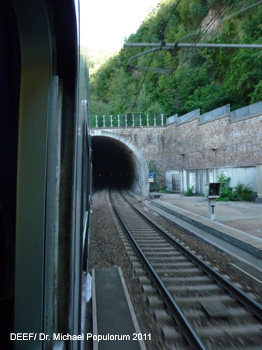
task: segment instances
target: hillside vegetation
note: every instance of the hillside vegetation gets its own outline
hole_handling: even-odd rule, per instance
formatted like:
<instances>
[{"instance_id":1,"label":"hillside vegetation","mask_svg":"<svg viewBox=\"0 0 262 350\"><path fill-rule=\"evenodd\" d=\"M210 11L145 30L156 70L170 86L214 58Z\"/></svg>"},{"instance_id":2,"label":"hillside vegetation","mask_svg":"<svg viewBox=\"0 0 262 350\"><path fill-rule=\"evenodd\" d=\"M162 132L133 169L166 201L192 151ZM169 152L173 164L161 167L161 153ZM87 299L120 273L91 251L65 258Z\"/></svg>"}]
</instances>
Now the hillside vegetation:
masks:
<instances>
[{"instance_id":1,"label":"hillside vegetation","mask_svg":"<svg viewBox=\"0 0 262 350\"><path fill-rule=\"evenodd\" d=\"M200 107L202 113L229 103L234 109L262 100L262 49L207 48L203 49L194 48L194 42L218 43L262 44L262 4L254 5L258 1L198 0L163 0L154 11L149 14L136 33L131 35L126 41L130 43L172 43L176 41L192 43L192 48L176 48L171 51L161 50L138 57L131 62L132 68L127 68L127 63L130 57L144 51L149 48L124 48L116 55L108 60L90 79L91 115L108 115L144 113L154 114L163 113L167 117L177 113L181 115ZM147 67L155 68L156 72L146 71Z\"/></svg>"}]
</instances>

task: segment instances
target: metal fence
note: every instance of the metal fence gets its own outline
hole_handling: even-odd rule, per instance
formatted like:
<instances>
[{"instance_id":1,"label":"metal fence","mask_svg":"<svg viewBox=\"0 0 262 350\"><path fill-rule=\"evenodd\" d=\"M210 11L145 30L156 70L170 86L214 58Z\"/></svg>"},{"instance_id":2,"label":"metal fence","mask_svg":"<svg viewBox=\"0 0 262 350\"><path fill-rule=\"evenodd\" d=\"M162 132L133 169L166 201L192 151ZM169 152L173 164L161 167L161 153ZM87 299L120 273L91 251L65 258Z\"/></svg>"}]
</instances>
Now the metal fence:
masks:
<instances>
[{"instance_id":1,"label":"metal fence","mask_svg":"<svg viewBox=\"0 0 262 350\"><path fill-rule=\"evenodd\" d=\"M91 116L91 128L96 128L125 127L131 127L154 126L164 126L165 122L163 114L157 115L152 115L148 114L144 115L140 114L127 114L123 115L113 115L105 116L107 115L99 116Z\"/></svg>"},{"instance_id":2,"label":"metal fence","mask_svg":"<svg viewBox=\"0 0 262 350\"><path fill-rule=\"evenodd\" d=\"M133 114L102 116L91 116L91 127L94 128L126 127L160 126L169 125L175 123L181 124L198 118L200 123L207 122L224 116L229 115L232 122L245 118L257 115L262 113L262 101L255 103L250 105L230 112L230 105L228 104L208 112L200 115L200 109L197 109L179 117L177 114L166 118L165 119L164 114L156 115L152 115L148 114L144 115L140 114Z\"/></svg>"}]
</instances>

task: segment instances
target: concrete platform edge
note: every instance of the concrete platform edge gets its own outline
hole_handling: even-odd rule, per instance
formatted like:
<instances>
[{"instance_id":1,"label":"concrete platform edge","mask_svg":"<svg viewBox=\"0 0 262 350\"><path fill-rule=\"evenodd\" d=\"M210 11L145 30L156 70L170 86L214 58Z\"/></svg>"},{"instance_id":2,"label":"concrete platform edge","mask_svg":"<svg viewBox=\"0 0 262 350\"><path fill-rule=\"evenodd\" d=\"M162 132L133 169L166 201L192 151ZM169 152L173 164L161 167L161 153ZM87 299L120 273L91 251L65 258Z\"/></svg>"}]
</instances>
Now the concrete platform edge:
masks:
<instances>
[{"instance_id":1,"label":"concrete platform edge","mask_svg":"<svg viewBox=\"0 0 262 350\"><path fill-rule=\"evenodd\" d=\"M133 324L135 331L137 334L141 334L141 332L136 316L128 291L123 275L122 271L120 267L115 267L113 268L117 268L120 278L123 289L130 314ZM92 287L92 320L93 326L92 328L93 334L98 334L98 327L97 310L96 289L96 272L95 274L96 268L92 269L92 276L93 280ZM146 350L146 346L144 340L142 339L143 340L138 340L138 343L141 350ZM99 350L99 344L98 342L93 340L93 350Z\"/></svg>"},{"instance_id":2,"label":"concrete platform edge","mask_svg":"<svg viewBox=\"0 0 262 350\"><path fill-rule=\"evenodd\" d=\"M205 231L225 240L254 255L258 257L262 258L262 250L248 243L243 241L212 227L205 224L195 219L195 220L191 217L197 217L197 215L191 213L189 218L186 214L182 214L183 211L186 212L186 210L180 208L178 209L173 205L169 205L158 200L151 200L151 204L155 206L163 209L183 220L201 229L205 230ZM226 229L237 232L238 230L231 228L227 227L224 225ZM247 235L246 233L239 231L242 235ZM221 225L222 228L222 224L217 225L217 226ZM256 238L250 236L254 239Z\"/></svg>"},{"instance_id":3,"label":"concrete platform edge","mask_svg":"<svg viewBox=\"0 0 262 350\"><path fill-rule=\"evenodd\" d=\"M122 283L125 293L127 301L131 315L134 325L135 329L137 334L141 333L141 332L136 316L132 303L130 298L126 284L124 278L122 271L120 267L118 267L119 272ZM146 350L146 347L143 339L139 341L141 349L142 350Z\"/></svg>"}]
</instances>

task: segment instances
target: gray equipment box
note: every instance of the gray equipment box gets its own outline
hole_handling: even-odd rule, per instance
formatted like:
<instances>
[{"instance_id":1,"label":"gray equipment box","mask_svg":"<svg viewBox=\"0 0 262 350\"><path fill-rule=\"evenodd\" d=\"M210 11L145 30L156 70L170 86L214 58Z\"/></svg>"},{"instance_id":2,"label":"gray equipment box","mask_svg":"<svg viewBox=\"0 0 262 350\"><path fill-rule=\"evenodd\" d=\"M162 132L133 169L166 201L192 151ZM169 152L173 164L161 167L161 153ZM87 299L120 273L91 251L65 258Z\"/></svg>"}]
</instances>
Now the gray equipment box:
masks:
<instances>
[{"instance_id":1,"label":"gray equipment box","mask_svg":"<svg viewBox=\"0 0 262 350\"><path fill-rule=\"evenodd\" d=\"M215 198L219 198L221 194L221 183L217 182L219 183L209 183L209 187L208 196L209 199Z\"/></svg>"}]
</instances>

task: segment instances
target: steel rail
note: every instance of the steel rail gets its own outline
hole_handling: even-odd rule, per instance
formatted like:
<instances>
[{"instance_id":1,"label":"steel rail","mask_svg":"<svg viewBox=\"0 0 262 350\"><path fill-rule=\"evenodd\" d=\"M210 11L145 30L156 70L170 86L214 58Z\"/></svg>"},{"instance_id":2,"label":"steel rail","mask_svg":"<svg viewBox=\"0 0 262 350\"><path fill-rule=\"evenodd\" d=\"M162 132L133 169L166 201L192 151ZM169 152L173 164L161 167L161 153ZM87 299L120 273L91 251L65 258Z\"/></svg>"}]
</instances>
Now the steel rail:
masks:
<instances>
[{"instance_id":1,"label":"steel rail","mask_svg":"<svg viewBox=\"0 0 262 350\"><path fill-rule=\"evenodd\" d=\"M168 233L162 230L162 228L152 221L138 209L127 199L122 195L125 200L130 204L135 211L145 219L161 233L166 239L177 247L192 261L203 271L211 277L221 286L233 297L242 304L246 308L262 321L262 306L257 302L251 298L239 288L232 283L226 279L211 267L202 260L196 256L185 247L181 244L172 236Z\"/></svg>"},{"instance_id":2,"label":"steel rail","mask_svg":"<svg viewBox=\"0 0 262 350\"><path fill-rule=\"evenodd\" d=\"M153 282L155 284L158 291L164 299L164 302L171 312L172 317L178 325L180 330L191 347L195 350L207 350L206 346L205 346L200 338L195 331L191 324L185 316L180 308L172 296L163 283L155 270L141 249L133 236L131 232L126 225L124 221L116 207L110 191L109 197L114 211L131 240L143 262L144 265L150 275ZM124 198L125 201L129 202Z\"/></svg>"}]
</instances>

